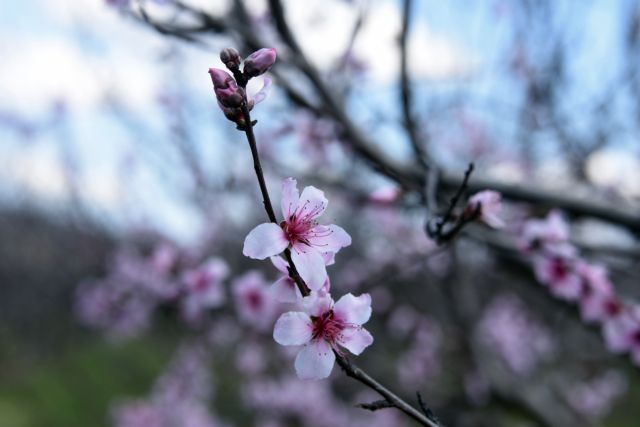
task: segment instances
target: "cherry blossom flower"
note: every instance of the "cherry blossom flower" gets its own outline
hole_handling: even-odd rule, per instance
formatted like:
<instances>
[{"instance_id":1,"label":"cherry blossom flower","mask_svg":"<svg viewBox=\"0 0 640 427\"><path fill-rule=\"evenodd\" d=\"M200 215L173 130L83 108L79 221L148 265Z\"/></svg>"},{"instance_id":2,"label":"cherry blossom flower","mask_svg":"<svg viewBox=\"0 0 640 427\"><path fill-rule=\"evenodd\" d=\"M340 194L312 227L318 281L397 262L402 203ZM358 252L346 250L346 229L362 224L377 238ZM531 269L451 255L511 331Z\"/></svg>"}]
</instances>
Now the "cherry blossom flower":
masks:
<instances>
[{"instance_id":1,"label":"cherry blossom flower","mask_svg":"<svg viewBox=\"0 0 640 427\"><path fill-rule=\"evenodd\" d=\"M229 269L226 263L222 260L218 258L212 258L199 267L195 269L187 271L183 274L183 287L185 294L182 301L182 310L187 320L197 320L203 313L206 309L218 307L224 303L225 297L222 282L229 274Z\"/></svg>"},{"instance_id":2,"label":"cherry blossom flower","mask_svg":"<svg viewBox=\"0 0 640 427\"><path fill-rule=\"evenodd\" d=\"M521 245L523 250L529 250L536 246L551 246L568 241L570 232L569 225L564 218L560 211L552 210L544 220L534 219L528 220L524 225L521 237Z\"/></svg>"},{"instance_id":3,"label":"cherry blossom flower","mask_svg":"<svg viewBox=\"0 0 640 427\"><path fill-rule=\"evenodd\" d=\"M628 307L620 306L616 313L604 321L603 326L603 333L608 350L614 353L622 353L630 351L635 364L640 364L640 307Z\"/></svg>"},{"instance_id":4,"label":"cherry blossom flower","mask_svg":"<svg viewBox=\"0 0 640 427\"><path fill-rule=\"evenodd\" d=\"M617 304L612 284L608 277L606 268L599 265L592 265L582 261L578 261L576 265L576 271L582 280L583 287L580 302L581 315L584 321L589 322L601 321L607 318L612 312Z\"/></svg>"},{"instance_id":5,"label":"cherry blossom flower","mask_svg":"<svg viewBox=\"0 0 640 427\"><path fill-rule=\"evenodd\" d=\"M275 341L282 345L289 346L305 345L298 354L295 361L295 367L298 377L302 379L320 379L328 377L333 367L335 360L334 352L341 353L340 347L344 347L352 353L358 356L367 347L373 343L373 336L361 326L368 321L371 315L371 299L369 294L363 294L357 297L351 294L346 294L335 303L330 295L321 296L313 294L303 299L303 306L304 312L289 312L281 315L276 323L273 334Z\"/></svg>"},{"instance_id":6,"label":"cherry blossom flower","mask_svg":"<svg viewBox=\"0 0 640 427\"><path fill-rule=\"evenodd\" d=\"M317 218L325 211L328 202L323 192L312 186L305 187L300 196L295 179L289 178L283 181L281 206L284 219L279 225L274 223L263 223L254 228L245 239L243 251L243 255L256 259L265 259L279 254L287 248L291 249L292 259L299 273L311 290L319 290L325 283L327 276L323 255L334 254L342 248L351 244L351 237L340 227L336 225L318 225Z\"/></svg>"},{"instance_id":7,"label":"cherry blossom flower","mask_svg":"<svg viewBox=\"0 0 640 427\"><path fill-rule=\"evenodd\" d=\"M575 301L579 299L583 291L582 280L574 270L573 265L573 260L565 256L558 254L549 255L545 254L534 257L534 269L537 279L543 284L549 286L551 293L557 297L570 301Z\"/></svg>"},{"instance_id":8,"label":"cherry blossom flower","mask_svg":"<svg viewBox=\"0 0 640 427\"><path fill-rule=\"evenodd\" d=\"M506 225L501 216L502 209L501 194L498 192L490 190L485 190L475 194L468 200L467 209L472 212L479 208L480 208L480 219L488 225L494 228L501 228Z\"/></svg>"},{"instance_id":9,"label":"cherry blossom flower","mask_svg":"<svg viewBox=\"0 0 640 427\"><path fill-rule=\"evenodd\" d=\"M232 291L234 296L236 309L240 318L243 322L260 330L266 330L270 328L277 313L277 303L274 297L270 292L267 282L261 272L255 271L251 271L238 278L232 284Z\"/></svg>"},{"instance_id":10,"label":"cherry blossom flower","mask_svg":"<svg viewBox=\"0 0 640 427\"><path fill-rule=\"evenodd\" d=\"M289 276L288 267L288 263L280 256L270 257L271 262L282 275L276 280L271 287L271 290L277 301L285 303L295 303L301 301L302 297L303 297L295 281ZM322 255L326 265L331 265L335 262L333 253L327 253ZM330 283L328 275L321 289L316 292L321 292L328 293L330 288Z\"/></svg>"}]
</instances>

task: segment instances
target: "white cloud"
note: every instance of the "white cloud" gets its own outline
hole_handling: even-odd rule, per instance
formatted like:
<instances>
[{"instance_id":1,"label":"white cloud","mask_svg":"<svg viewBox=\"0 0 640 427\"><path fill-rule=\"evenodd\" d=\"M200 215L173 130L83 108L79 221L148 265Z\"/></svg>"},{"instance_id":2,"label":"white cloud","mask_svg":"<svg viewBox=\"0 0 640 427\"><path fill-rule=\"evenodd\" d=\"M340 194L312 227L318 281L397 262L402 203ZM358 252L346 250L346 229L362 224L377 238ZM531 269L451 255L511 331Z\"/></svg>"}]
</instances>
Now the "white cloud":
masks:
<instances>
[{"instance_id":1,"label":"white cloud","mask_svg":"<svg viewBox=\"0 0 640 427\"><path fill-rule=\"evenodd\" d=\"M601 186L614 188L624 196L640 197L640 159L631 155L627 151L608 149L603 149L592 154L587 161L587 177L594 183Z\"/></svg>"},{"instance_id":2,"label":"white cloud","mask_svg":"<svg viewBox=\"0 0 640 427\"><path fill-rule=\"evenodd\" d=\"M287 6L287 17L304 50L319 67L325 68L335 63L347 45L358 13L357 8L347 5L344 1L332 0L311 0L307 1L288 1ZM385 83L395 79L399 71L399 53L397 41L401 25L400 11L396 3L388 1L373 3L354 47L356 56L367 63L372 77L379 83ZM444 35L436 34L427 27L424 21L414 19L409 40L409 68L414 78L443 78L464 75L472 69L477 61L467 52Z\"/></svg>"}]
</instances>

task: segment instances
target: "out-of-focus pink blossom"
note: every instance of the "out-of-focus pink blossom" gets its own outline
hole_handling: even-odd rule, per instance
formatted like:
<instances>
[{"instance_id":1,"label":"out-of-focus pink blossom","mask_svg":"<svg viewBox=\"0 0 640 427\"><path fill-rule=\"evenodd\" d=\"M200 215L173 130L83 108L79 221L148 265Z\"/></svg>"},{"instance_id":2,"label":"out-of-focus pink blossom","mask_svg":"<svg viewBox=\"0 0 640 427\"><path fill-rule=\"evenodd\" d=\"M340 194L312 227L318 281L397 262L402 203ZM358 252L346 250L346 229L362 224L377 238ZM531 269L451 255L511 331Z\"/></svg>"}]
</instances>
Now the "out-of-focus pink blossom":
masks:
<instances>
[{"instance_id":1,"label":"out-of-focus pink blossom","mask_svg":"<svg viewBox=\"0 0 640 427\"><path fill-rule=\"evenodd\" d=\"M560 255L547 255L545 254L534 257L534 269L537 279L543 284L548 286L552 294L559 298L571 301L575 301L579 299L583 292L582 280L574 270L574 260Z\"/></svg>"},{"instance_id":2,"label":"out-of-focus pink blossom","mask_svg":"<svg viewBox=\"0 0 640 427\"><path fill-rule=\"evenodd\" d=\"M274 283L271 288L272 291L276 299L281 302L294 303L302 298L302 295L294 280L289 276L288 269L288 264L281 256L275 256L270 258L272 263L282 275Z\"/></svg>"},{"instance_id":3,"label":"out-of-focus pink blossom","mask_svg":"<svg viewBox=\"0 0 640 427\"><path fill-rule=\"evenodd\" d=\"M121 403L115 406L112 411L112 417L116 427L217 427L222 425L208 409L208 401L211 396L211 382L210 373L206 365L207 361L206 352L203 348L195 345L187 345L180 348L167 368L157 380L150 395L147 399Z\"/></svg>"},{"instance_id":4,"label":"out-of-focus pink blossom","mask_svg":"<svg viewBox=\"0 0 640 427\"><path fill-rule=\"evenodd\" d=\"M565 394L569 403L573 409L577 411L588 419L599 420L603 419L611 410L616 400L625 393L628 387L628 382L624 376L618 372L614 371L609 371L593 379L573 386L566 390Z\"/></svg>"},{"instance_id":5,"label":"out-of-focus pink blossom","mask_svg":"<svg viewBox=\"0 0 640 427\"><path fill-rule=\"evenodd\" d=\"M488 225L494 228L503 228L506 224L501 216L502 212L502 207L501 194L495 191L490 190L486 190L474 194L469 200L466 208L468 212L473 212L479 208L480 210L480 219Z\"/></svg>"},{"instance_id":6,"label":"out-of-focus pink blossom","mask_svg":"<svg viewBox=\"0 0 640 427\"><path fill-rule=\"evenodd\" d=\"M500 295L493 300L486 309L478 325L476 332L479 340L490 349L497 352L504 360L512 371L520 375L529 375L535 370L539 363L550 356L554 350L554 344L548 330L528 312L523 302L516 295Z\"/></svg>"},{"instance_id":7,"label":"out-of-focus pink blossom","mask_svg":"<svg viewBox=\"0 0 640 427\"><path fill-rule=\"evenodd\" d=\"M402 193L402 189L398 187L394 186L385 186L387 187L382 187L374 191L369 194L369 200L375 204L386 205L394 203L399 198Z\"/></svg>"},{"instance_id":8,"label":"out-of-focus pink blossom","mask_svg":"<svg viewBox=\"0 0 640 427\"><path fill-rule=\"evenodd\" d=\"M344 347L354 354L358 355L367 347L373 343L373 336L361 326L369 320L371 313L371 297L367 294L356 297L351 294L347 294L340 298L335 304L330 295L319 296L313 294L303 299L304 312L289 312L281 315L276 323L273 334L275 341L282 345L289 346L305 345L298 354L295 361L295 367L298 377L302 379L319 379L328 377L334 365L335 357L333 351L341 352L340 347Z\"/></svg>"},{"instance_id":9,"label":"out-of-focus pink blossom","mask_svg":"<svg viewBox=\"0 0 640 427\"><path fill-rule=\"evenodd\" d=\"M247 324L259 330L268 330L273 324L278 308L277 302L271 292L267 282L261 272L255 271L250 271L232 282L232 292L234 297L236 309L240 318Z\"/></svg>"},{"instance_id":10,"label":"out-of-focus pink blossom","mask_svg":"<svg viewBox=\"0 0 640 427\"><path fill-rule=\"evenodd\" d=\"M244 62L243 73L248 77L255 77L265 73L272 67L276 60L277 55L275 48L262 48L247 57Z\"/></svg>"},{"instance_id":11,"label":"out-of-focus pink blossom","mask_svg":"<svg viewBox=\"0 0 640 427\"><path fill-rule=\"evenodd\" d=\"M583 288L580 300L580 305L581 315L584 321L589 322L595 322L602 321L611 315L611 310L613 306L617 304L612 284L609 279L606 268L599 265L592 265L579 260L576 264L576 271L582 280Z\"/></svg>"},{"instance_id":12,"label":"out-of-focus pink blossom","mask_svg":"<svg viewBox=\"0 0 640 427\"><path fill-rule=\"evenodd\" d=\"M528 220L524 225L521 237L521 247L525 250L529 250L536 246L552 246L558 244L567 242L569 238L569 225L560 212L556 210L552 210L544 220L534 219Z\"/></svg>"},{"instance_id":13,"label":"out-of-focus pink blossom","mask_svg":"<svg viewBox=\"0 0 640 427\"><path fill-rule=\"evenodd\" d=\"M289 178L284 180L282 188L282 199L281 204L284 220L281 224L269 223L264 223L254 228L245 239L243 251L243 255L256 259L263 259L279 254L287 248L291 249L293 261L298 271L311 290L318 290L326 283L327 275L323 254L336 253L342 248L351 244L351 237L340 227L336 225L319 225L317 219L325 210L328 202L323 192L312 186L305 187L301 195L298 192L296 180Z\"/></svg>"},{"instance_id":14,"label":"out-of-focus pink blossom","mask_svg":"<svg viewBox=\"0 0 640 427\"><path fill-rule=\"evenodd\" d=\"M222 281L229 275L229 269L226 263L222 259L216 258L212 258L197 268L183 273L184 294L182 302L183 313L187 320L196 320L208 309L218 307L224 303L225 297Z\"/></svg>"},{"instance_id":15,"label":"out-of-focus pink blossom","mask_svg":"<svg viewBox=\"0 0 640 427\"><path fill-rule=\"evenodd\" d=\"M609 316L603 323L603 333L608 350L614 353L623 353L629 351L632 353L632 357L636 363L640 364L640 307L619 306L613 315Z\"/></svg>"}]
</instances>

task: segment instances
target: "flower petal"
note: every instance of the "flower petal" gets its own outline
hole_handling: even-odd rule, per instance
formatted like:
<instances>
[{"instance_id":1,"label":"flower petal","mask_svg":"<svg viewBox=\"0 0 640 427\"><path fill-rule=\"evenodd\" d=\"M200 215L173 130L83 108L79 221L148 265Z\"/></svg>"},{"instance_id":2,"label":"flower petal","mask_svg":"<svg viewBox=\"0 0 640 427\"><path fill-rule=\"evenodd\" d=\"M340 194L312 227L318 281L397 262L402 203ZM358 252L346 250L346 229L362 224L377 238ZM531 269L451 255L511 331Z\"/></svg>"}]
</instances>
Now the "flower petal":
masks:
<instances>
[{"instance_id":1,"label":"flower petal","mask_svg":"<svg viewBox=\"0 0 640 427\"><path fill-rule=\"evenodd\" d=\"M320 379L327 378L331 372L335 361L335 356L329 344L323 340L314 340L303 348L298 354L295 361L295 367L297 375L301 379Z\"/></svg>"},{"instance_id":2,"label":"flower petal","mask_svg":"<svg viewBox=\"0 0 640 427\"><path fill-rule=\"evenodd\" d=\"M270 260L276 269L281 272L288 275L288 264L286 260L280 256L274 256L270 258Z\"/></svg>"},{"instance_id":3,"label":"flower petal","mask_svg":"<svg viewBox=\"0 0 640 427\"><path fill-rule=\"evenodd\" d=\"M248 257L261 260L281 253L288 245L288 241L284 232L277 224L271 223L263 223L254 228L247 236L244 243L243 254Z\"/></svg>"},{"instance_id":4,"label":"flower petal","mask_svg":"<svg viewBox=\"0 0 640 427\"><path fill-rule=\"evenodd\" d=\"M362 325L368 321L371 315L371 298L369 294L363 294L357 297L349 293L340 298L335 304L333 309L335 315L347 323L358 325Z\"/></svg>"},{"instance_id":5,"label":"flower petal","mask_svg":"<svg viewBox=\"0 0 640 427\"><path fill-rule=\"evenodd\" d=\"M288 220L296 211L298 207L299 199L299 192L297 188L297 183L295 179L291 178L288 178L283 181L282 187L281 206L284 220Z\"/></svg>"},{"instance_id":6,"label":"flower petal","mask_svg":"<svg viewBox=\"0 0 640 427\"><path fill-rule=\"evenodd\" d=\"M312 186L309 186L304 188L299 200L298 207L296 214L298 218L307 217L314 219L320 216L325 210L328 204L328 201L324 195L324 192Z\"/></svg>"},{"instance_id":7,"label":"flower petal","mask_svg":"<svg viewBox=\"0 0 640 427\"><path fill-rule=\"evenodd\" d=\"M373 337L366 329L359 327L361 328L348 328L344 329L338 339L339 344L355 355L360 355L362 351L373 343Z\"/></svg>"},{"instance_id":8,"label":"flower petal","mask_svg":"<svg viewBox=\"0 0 640 427\"><path fill-rule=\"evenodd\" d=\"M330 295L325 293L312 292L310 296L304 297L302 302L305 312L312 316L318 317L322 315L331 309L333 304L333 301Z\"/></svg>"},{"instance_id":9,"label":"flower petal","mask_svg":"<svg viewBox=\"0 0 640 427\"><path fill-rule=\"evenodd\" d=\"M304 245L296 245L292 251L292 259L300 275L307 285L312 290L319 290L324 284L327 277L327 274L324 260L319 252L312 248Z\"/></svg>"},{"instance_id":10,"label":"flower petal","mask_svg":"<svg viewBox=\"0 0 640 427\"><path fill-rule=\"evenodd\" d=\"M270 289L274 296L277 301L287 303L293 303L297 302L301 295L295 283L289 276L284 276L279 279L272 285Z\"/></svg>"},{"instance_id":11,"label":"flower petal","mask_svg":"<svg viewBox=\"0 0 640 427\"><path fill-rule=\"evenodd\" d=\"M273 335L275 341L280 344L285 346L294 345L302 345L307 343L311 340L313 328L312 322L310 318L306 313L300 312L289 312L281 315L275 325Z\"/></svg>"},{"instance_id":12,"label":"flower petal","mask_svg":"<svg viewBox=\"0 0 640 427\"><path fill-rule=\"evenodd\" d=\"M351 245L352 241L350 235L341 227L331 224L333 225L318 225L311 229L306 236L310 244L312 245L322 252L330 252L334 253L339 251L342 248Z\"/></svg>"}]
</instances>

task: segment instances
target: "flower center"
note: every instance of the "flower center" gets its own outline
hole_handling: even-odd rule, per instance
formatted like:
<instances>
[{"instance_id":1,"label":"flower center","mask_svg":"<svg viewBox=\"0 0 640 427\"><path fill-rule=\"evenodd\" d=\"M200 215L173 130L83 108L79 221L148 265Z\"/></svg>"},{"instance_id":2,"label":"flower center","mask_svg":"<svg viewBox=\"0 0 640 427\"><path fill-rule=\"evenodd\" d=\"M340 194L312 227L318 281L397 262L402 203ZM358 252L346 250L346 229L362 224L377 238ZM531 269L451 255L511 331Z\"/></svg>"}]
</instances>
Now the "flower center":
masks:
<instances>
[{"instance_id":1,"label":"flower center","mask_svg":"<svg viewBox=\"0 0 640 427\"><path fill-rule=\"evenodd\" d=\"M565 279L568 275L569 271L568 266L562 258L557 258L553 260L551 268L552 275L555 280L561 280Z\"/></svg>"},{"instance_id":2,"label":"flower center","mask_svg":"<svg viewBox=\"0 0 640 427\"><path fill-rule=\"evenodd\" d=\"M259 310L262 306L263 302L262 295L258 292L253 291L248 293L246 297L249 307L254 310Z\"/></svg>"},{"instance_id":3,"label":"flower center","mask_svg":"<svg viewBox=\"0 0 640 427\"><path fill-rule=\"evenodd\" d=\"M313 323L313 328L312 339L323 339L328 342L333 346L337 338L346 326L344 322L338 319L336 319L332 310L331 310L318 317L312 317Z\"/></svg>"}]
</instances>

